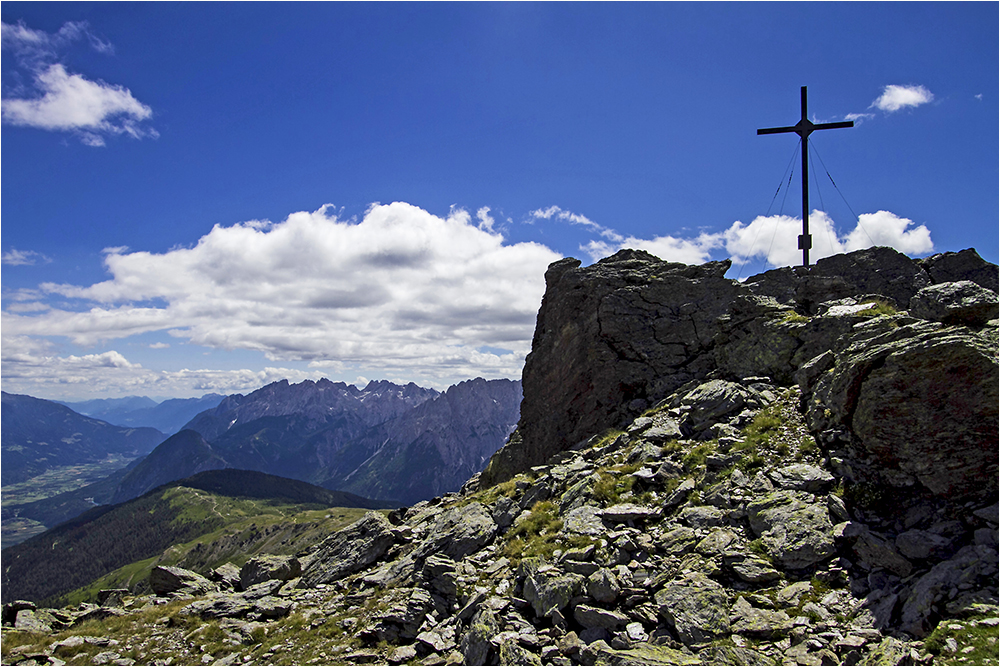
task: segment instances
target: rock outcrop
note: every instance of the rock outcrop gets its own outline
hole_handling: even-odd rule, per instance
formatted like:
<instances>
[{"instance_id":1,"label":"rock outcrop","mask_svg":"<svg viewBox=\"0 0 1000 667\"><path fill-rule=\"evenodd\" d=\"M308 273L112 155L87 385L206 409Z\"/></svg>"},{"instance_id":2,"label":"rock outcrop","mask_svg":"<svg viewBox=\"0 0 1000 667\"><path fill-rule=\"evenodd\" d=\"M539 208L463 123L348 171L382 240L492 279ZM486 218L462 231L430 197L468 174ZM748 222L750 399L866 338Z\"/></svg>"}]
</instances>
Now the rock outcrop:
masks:
<instances>
[{"instance_id":1,"label":"rock outcrop","mask_svg":"<svg viewBox=\"0 0 1000 667\"><path fill-rule=\"evenodd\" d=\"M822 259L813 266L777 269L739 283L722 277L729 264L713 263L695 267L667 263L640 251L624 250L587 268L570 259L554 263L545 276L547 285L523 379L524 397L518 429L481 474L484 485L501 482L606 429L619 428L686 383L715 379L720 402L708 410L737 410L754 407L752 398L725 395L723 383L761 376L780 385L800 384L813 431L842 463L841 472L852 479L896 486L919 484L938 494L995 494L997 487L997 266L986 263L972 249L915 261L889 248L874 248ZM688 423L678 425L687 436L718 437L698 426L699 414L687 412Z\"/></svg>"}]
</instances>

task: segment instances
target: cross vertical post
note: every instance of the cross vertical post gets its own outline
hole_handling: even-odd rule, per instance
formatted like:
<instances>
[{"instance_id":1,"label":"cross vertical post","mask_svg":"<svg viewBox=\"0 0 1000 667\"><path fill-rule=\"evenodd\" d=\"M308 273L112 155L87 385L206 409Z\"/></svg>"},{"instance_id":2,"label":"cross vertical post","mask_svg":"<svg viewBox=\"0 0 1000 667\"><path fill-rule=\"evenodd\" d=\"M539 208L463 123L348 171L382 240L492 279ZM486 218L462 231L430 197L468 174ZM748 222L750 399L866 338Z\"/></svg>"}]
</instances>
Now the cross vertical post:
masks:
<instances>
[{"instance_id":1,"label":"cross vertical post","mask_svg":"<svg viewBox=\"0 0 1000 667\"><path fill-rule=\"evenodd\" d=\"M854 127L853 121L815 124L808 120L807 113L807 86L801 86L801 120L794 126L758 129L756 134L760 135L782 133L795 133L799 135L802 142L802 216L803 232L798 238L798 246L803 252L803 266L809 267L809 251L812 246L812 240L809 231L808 174L808 136L816 130Z\"/></svg>"}]
</instances>

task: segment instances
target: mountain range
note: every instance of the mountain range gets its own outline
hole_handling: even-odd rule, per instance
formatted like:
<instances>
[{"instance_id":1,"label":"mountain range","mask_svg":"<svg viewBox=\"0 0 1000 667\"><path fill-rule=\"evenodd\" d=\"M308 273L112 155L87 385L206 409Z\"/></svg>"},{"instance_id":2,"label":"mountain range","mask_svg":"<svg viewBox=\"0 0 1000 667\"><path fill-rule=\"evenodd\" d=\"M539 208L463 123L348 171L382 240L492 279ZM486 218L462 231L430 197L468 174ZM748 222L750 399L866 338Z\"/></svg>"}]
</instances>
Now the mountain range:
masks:
<instances>
[{"instance_id":1,"label":"mountain range","mask_svg":"<svg viewBox=\"0 0 1000 667\"><path fill-rule=\"evenodd\" d=\"M443 393L412 384L402 385L374 380L363 388L324 379L293 384L284 379L246 395L191 399L216 403L193 417L169 438L151 428L121 428L75 413L63 405L35 398L4 395L4 474L20 481L38 473L45 454L31 449L35 467L15 477L30 442L38 449L43 425L48 425L44 442L80 439L85 427L107 434L100 440L110 452L124 449L117 439L146 437L144 450L129 449L116 468L89 484L69 487L64 492L30 497L28 502L7 501L4 507L5 544L18 541L6 534L9 520L33 521L50 528L97 505L121 503L140 496L161 485L206 471L226 468L259 471L399 504L411 503L458 489L469 476L479 471L510 434L517 421L521 396L520 381L475 379L455 385ZM83 407L106 415L113 408L135 416L145 409L143 399L130 399L115 403L92 401ZM32 423L36 431L25 430Z\"/></svg>"}]
</instances>

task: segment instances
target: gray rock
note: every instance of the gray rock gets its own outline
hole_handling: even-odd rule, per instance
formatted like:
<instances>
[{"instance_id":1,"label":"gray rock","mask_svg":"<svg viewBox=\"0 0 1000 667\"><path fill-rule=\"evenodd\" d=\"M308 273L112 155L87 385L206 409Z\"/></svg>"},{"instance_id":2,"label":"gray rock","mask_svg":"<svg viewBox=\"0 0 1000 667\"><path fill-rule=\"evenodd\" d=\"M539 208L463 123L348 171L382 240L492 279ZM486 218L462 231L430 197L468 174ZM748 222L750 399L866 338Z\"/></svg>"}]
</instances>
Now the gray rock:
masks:
<instances>
[{"instance_id":1,"label":"gray rock","mask_svg":"<svg viewBox=\"0 0 1000 667\"><path fill-rule=\"evenodd\" d=\"M816 493L827 489L834 481L833 475L817 466L801 463L782 467L771 472L769 476L778 488L795 490Z\"/></svg>"},{"instance_id":2,"label":"gray rock","mask_svg":"<svg viewBox=\"0 0 1000 667\"><path fill-rule=\"evenodd\" d=\"M951 324L962 324L972 326L983 326L990 320L1000 317L1000 306L996 292L982 287L971 281L947 282L926 287L920 290L909 302L909 313L914 317Z\"/></svg>"},{"instance_id":3,"label":"gray rock","mask_svg":"<svg viewBox=\"0 0 1000 667\"><path fill-rule=\"evenodd\" d=\"M998 267L982 259L974 248L970 248L957 252L950 252L942 253L918 260L918 264L928 273L933 283L940 283L969 280L995 293L998 291Z\"/></svg>"},{"instance_id":4,"label":"gray rock","mask_svg":"<svg viewBox=\"0 0 1000 667\"><path fill-rule=\"evenodd\" d=\"M714 529L707 537L706 537L697 544L695 548L697 552L709 557L720 555L726 552L739 538L738 534L733 530L726 528Z\"/></svg>"},{"instance_id":5,"label":"gray rock","mask_svg":"<svg viewBox=\"0 0 1000 667\"><path fill-rule=\"evenodd\" d=\"M668 555L679 556L691 551L695 546L698 541L697 534L691 528L685 527L679 527L667 532L660 537L659 542L659 548Z\"/></svg>"},{"instance_id":6,"label":"gray rock","mask_svg":"<svg viewBox=\"0 0 1000 667\"><path fill-rule=\"evenodd\" d=\"M615 631L629 623L629 618L626 616L617 612L594 607L583 604L578 604L574 610L574 618L583 628L602 628L611 632Z\"/></svg>"},{"instance_id":7,"label":"gray rock","mask_svg":"<svg viewBox=\"0 0 1000 667\"><path fill-rule=\"evenodd\" d=\"M782 611L772 611L753 607L742 595L734 605L731 611L732 632L739 634L764 639L776 639L787 635L793 626L791 618Z\"/></svg>"},{"instance_id":8,"label":"gray rock","mask_svg":"<svg viewBox=\"0 0 1000 667\"><path fill-rule=\"evenodd\" d=\"M663 508L665 513L681 505L696 487L695 481L689 478L682 481L664 503Z\"/></svg>"},{"instance_id":9,"label":"gray rock","mask_svg":"<svg viewBox=\"0 0 1000 667\"><path fill-rule=\"evenodd\" d=\"M722 586L701 574L693 573L683 578L672 581L654 595L660 616L672 627L681 641L688 646L707 642L731 632L728 610L729 606L726 594Z\"/></svg>"},{"instance_id":10,"label":"gray rock","mask_svg":"<svg viewBox=\"0 0 1000 667\"><path fill-rule=\"evenodd\" d=\"M500 632L500 625L493 611L489 609L483 609L474 616L467 630L463 635L459 643L459 649L463 655L467 665L488 665L497 663L495 651L490 640Z\"/></svg>"},{"instance_id":11,"label":"gray rock","mask_svg":"<svg viewBox=\"0 0 1000 667\"><path fill-rule=\"evenodd\" d=\"M313 587L321 583L329 583L361 570L382 558L394 542L392 525L385 516L377 512L368 512L365 516L350 526L335 533L321 542L311 562L299 581L299 588Z\"/></svg>"},{"instance_id":12,"label":"gray rock","mask_svg":"<svg viewBox=\"0 0 1000 667\"><path fill-rule=\"evenodd\" d=\"M898 535L895 540L895 545L899 552L906 558L920 560L929 558L933 555L939 557L945 554L952 547L952 540L932 532L918 529L912 529Z\"/></svg>"},{"instance_id":13,"label":"gray rock","mask_svg":"<svg viewBox=\"0 0 1000 667\"><path fill-rule=\"evenodd\" d=\"M643 522L652 519L659 518L660 512L653 508L627 503L612 506L599 511L597 514L604 520L612 523Z\"/></svg>"},{"instance_id":14,"label":"gray rock","mask_svg":"<svg viewBox=\"0 0 1000 667\"><path fill-rule=\"evenodd\" d=\"M23 609L17 612L14 624L15 629L23 632L46 633L52 632L54 619L50 613L44 610L30 609Z\"/></svg>"},{"instance_id":15,"label":"gray rock","mask_svg":"<svg viewBox=\"0 0 1000 667\"><path fill-rule=\"evenodd\" d=\"M586 505L574 509L568 512L564 517L563 531L570 534L589 535L600 535L606 532L606 528L603 521L600 516L600 509L590 505Z\"/></svg>"},{"instance_id":16,"label":"gray rock","mask_svg":"<svg viewBox=\"0 0 1000 667\"><path fill-rule=\"evenodd\" d=\"M149 585L154 594L162 596L173 594L199 595L216 590L216 586L206 578L192 571L177 567L163 566L155 566L151 571L149 578Z\"/></svg>"},{"instance_id":17,"label":"gray rock","mask_svg":"<svg viewBox=\"0 0 1000 667\"><path fill-rule=\"evenodd\" d=\"M970 546L962 549L952 558L937 564L929 572L918 579L901 608L900 629L920 639L931 631L930 621L935 612L934 606L960 586L974 586L980 577L989 576L996 578L998 557L996 551L983 546Z\"/></svg>"},{"instance_id":18,"label":"gray rock","mask_svg":"<svg viewBox=\"0 0 1000 667\"><path fill-rule=\"evenodd\" d=\"M240 571L240 586L245 590L256 584L271 580L287 581L301 575L302 571L301 565L297 558L290 556L264 555L258 555L250 558L243 566Z\"/></svg>"},{"instance_id":19,"label":"gray rock","mask_svg":"<svg viewBox=\"0 0 1000 667\"><path fill-rule=\"evenodd\" d=\"M240 575L241 569L232 563L224 563L224 564L210 571L208 576L209 580L218 583L221 587L236 590L240 590Z\"/></svg>"},{"instance_id":20,"label":"gray rock","mask_svg":"<svg viewBox=\"0 0 1000 667\"><path fill-rule=\"evenodd\" d=\"M254 603L239 595L213 594L198 600L182 608L181 613L188 615L195 615L204 618L237 618L247 615L254 607Z\"/></svg>"},{"instance_id":21,"label":"gray rock","mask_svg":"<svg viewBox=\"0 0 1000 667\"><path fill-rule=\"evenodd\" d=\"M727 514L718 508L708 505L686 507L680 512L679 520L693 528L705 528L723 525L726 521Z\"/></svg>"},{"instance_id":22,"label":"gray rock","mask_svg":"<svg viewBox=\"0 0 1000 667\"><path fill-rule=\"evenodd\" d=\"M936 283L946 283L961 280L970 280L996 294L998 277L996 264L991 264L978 255L974 247L957 252L946 252L916 260L919 265L930 275L932 281Z\"/></svg>"},{"instance_id":23,"label":"gray rock","mask_svg":"<svg viewBox=\"0 0 1000 667\"><path fill-rule=\"evenodd\" d=\"M617 579L612 571L606 568L601 568L587 578L587 594L596 601L603 604L609 604L613 603L621 592L621 587Z\"/></svg>"},{"instance_id":24,"label":"gray rock","mask_svg":"<svg viewBox=\"0 0 1000 667\"><path fill-rule=\"evenodd\" d=\"M420 558L434 553L448 556L454 559L460 559L484 546L493 537L497 530L497 525L486 508L478 501L444 511L436 517L433 524L427 532L428 536L414 550L415 557Z\"/></svg>"},{"instance_id":25,"label":"gray rock","mask_svg":"<svg viewBox=\"0 0 1000 667\"><path fill-rule=\"evenodd\" d=\"M838 345L835 365L817 378L807 401L809 427L815 432L847 430L858 446L858 455L848 462L855 474L874 484L906 484L915 479L935 494L947 497L973 496L994 499L997 491L997 447L982 447L983 442L997 442L1000 411L997 335L975 332L965 327L946 327L937 323L918 321L898 326L877 322L857 330Z\"/></svg>"},{"instance_id":26,"label":"gray rock","mask_svg":"<svg viewBox=\"0 0 1000 667\"><path fill-rule=\"evenodd\" d=\"M786 567L795 569L808 567L824 560L834 554L833 529L826 506L807 502L795 492L781 490L750 502L747 507L749 521L755 534L761 537L764 546L768 553L776 558Z\"/></svg>"},{"instance_id":27,"label":"gray rock","mask_svg":"<svg viewBox=\"0 0 1000 667\"><path fill-rule=\"evenodd\" d=\"M759 558L740 554L732 557L726 557L725 562L741 581L756 585L761 585L773 583L781 578L781 573L774 569L771 564Z\"/></svg>"},{"instance_id":28,"label":"gray rock","mask_svg":"<svg viewBox=\"0 0 1000 667\"><path fill-rule=\"evenodd\" d=\"M532 606L537 617L551 617L554 611L560 612L568 606L572 598L582 592L587 581L584 576L572 573L566 574L556 568L537 559L530 558L522 561L521 570L524 577L523 593L525 598Z\"/></svg>"},{"instance_id":29,"label":"gray rock","mask_svg":"<svg viewBox=\"0 0 1000 667\"><path fill-rule=\"evenodd\" d=\"M873 569L886 569L902 577L908 576L913 568L912 564L897 551L894 544L868 530L864 529L856 538L853 546L856 557Z\"/></svg>"},{"instance_id":30,"label":"gray rock","mask_svg":"<svg viewBox=\"0 0 1000 667\"><path fill-rule=\"evenodd\" d=\"M685 413L693 431L699 432L714 424L737 415L747 409L759 409L767 403L759 392L740 384L721 380L711 380L688 392L681 400L681 408Z\"/></svg>"},{"instance_id":31,"label":"gray rock","mask_svg":"<svg viewBox=\"0 0 1000 667\"><path fill-rule=\"evenodd\" d=\"M733 296L740 288L737 282L724 277L729 261L693 266L665 262L643 251L623 250L592 265L583 268L579 260L566 259L553 263L546 272L546 291L537 318L531 353L526 360L522 383L524 395L518 429L519 440L512 439L493 456L481 479L486 486L506 479L606 429L630 423L637 415L639 405L655 403L691 380L704 377L714 367L712 340Z\"/></svg>"}]
</instances>

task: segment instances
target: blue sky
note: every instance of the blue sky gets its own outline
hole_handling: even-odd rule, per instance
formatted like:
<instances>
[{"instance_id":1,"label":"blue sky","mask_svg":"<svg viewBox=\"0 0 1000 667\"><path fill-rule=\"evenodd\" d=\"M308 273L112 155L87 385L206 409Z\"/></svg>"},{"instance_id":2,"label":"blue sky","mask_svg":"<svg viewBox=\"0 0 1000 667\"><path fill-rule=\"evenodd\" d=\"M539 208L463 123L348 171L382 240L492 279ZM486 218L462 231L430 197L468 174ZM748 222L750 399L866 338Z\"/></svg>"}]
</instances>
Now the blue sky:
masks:
<instances>
[{"instance_id":1,"label":"blue sky","mask_svg":"<svg viewBox=\"0 0 1000 667\"><path fill-rule=\"evenodd\" d=\"M799 87L808 85L810 115L816 123L855 119L856 127L813 133L812 258L878 243L918 256L973 247L990 262L998 260L998 5L994 3L641 3L637 4L61 3L2 3L2 373L4 390L63 400L138 394L162 397L245 392L279 378L392 379L441 388L469 377L518 377L532 335L546 264L568 255L590 263L623 247L642 247L666 259L693 263L732 257L734 279L799 261L800 198L796 135L756 136L757 128L792 125L799 119Z\"/></svg>"}]
</instances>

